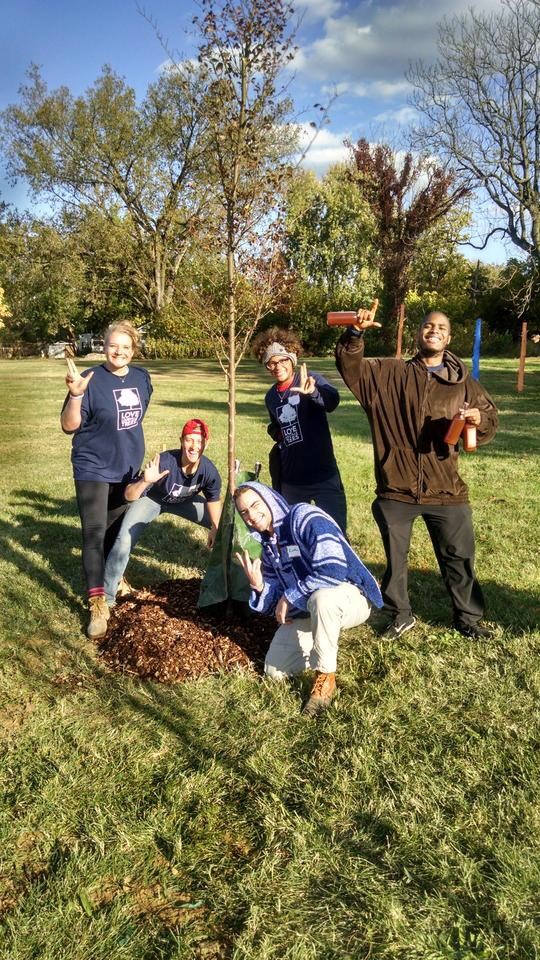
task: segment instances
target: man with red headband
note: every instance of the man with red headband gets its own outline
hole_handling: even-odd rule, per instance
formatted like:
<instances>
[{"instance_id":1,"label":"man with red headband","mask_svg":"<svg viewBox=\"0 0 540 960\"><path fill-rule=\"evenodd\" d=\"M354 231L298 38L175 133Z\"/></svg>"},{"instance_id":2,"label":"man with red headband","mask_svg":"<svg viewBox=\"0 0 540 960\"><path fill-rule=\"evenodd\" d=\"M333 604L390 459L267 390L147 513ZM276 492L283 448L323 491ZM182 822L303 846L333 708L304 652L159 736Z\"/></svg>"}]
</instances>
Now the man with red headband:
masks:
<instances>
[{"instance_id":1,"label":"man with red headband","mask_svg":"<svg viewBox=\"0 0 540 960\"><path fill-rule=\"evenodd\" d=\"M125 487L124 496L130 505L124 516L123 522L117 538L108 556L105 569L105 593L108 605L113 606L131 551L144 531L145 527L163 512L171 513L205 527L209 530L207 544L211 548L214 543L221 512L221 479L216 467L203 453L209 438L209 430L205 421L195 418L185 423L181 431L180 449L171 449L155 455L136 479Z\"/></svg>"}]
</instances>

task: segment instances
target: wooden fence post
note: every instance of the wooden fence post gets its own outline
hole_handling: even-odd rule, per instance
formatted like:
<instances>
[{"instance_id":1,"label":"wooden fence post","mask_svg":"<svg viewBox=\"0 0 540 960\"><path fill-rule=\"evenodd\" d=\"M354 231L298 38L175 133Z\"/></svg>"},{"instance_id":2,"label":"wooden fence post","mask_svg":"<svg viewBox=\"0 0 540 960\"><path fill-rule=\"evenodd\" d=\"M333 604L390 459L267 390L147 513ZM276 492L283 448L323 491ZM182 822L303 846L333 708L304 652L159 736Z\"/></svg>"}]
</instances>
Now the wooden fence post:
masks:
<instances>
[{"instance_id":1,"label":"wooden fence post","mask_svg":"<svg viewBox=\"0 0 540 960\"><path fill-rule=\"evenodd\" d=\"M521 330L521 338L520 353L518 373L517 384L517 392L523 392L524 388L526 351L527 349L527 322L523 320Z\"/></svg>"},{"instance_id":2,"label":"wooden fence post","mask_svg":"<svg viewBox=\"0 0 540 960\"><path fill-rule=\"evenodd\" d=\"M402 341L404 321L405 312L405 308L403 303L401 303L398 309L398 322L397 333L396 356L397 359L401 359L402 353Z\"/></svg>"}]
</instances>

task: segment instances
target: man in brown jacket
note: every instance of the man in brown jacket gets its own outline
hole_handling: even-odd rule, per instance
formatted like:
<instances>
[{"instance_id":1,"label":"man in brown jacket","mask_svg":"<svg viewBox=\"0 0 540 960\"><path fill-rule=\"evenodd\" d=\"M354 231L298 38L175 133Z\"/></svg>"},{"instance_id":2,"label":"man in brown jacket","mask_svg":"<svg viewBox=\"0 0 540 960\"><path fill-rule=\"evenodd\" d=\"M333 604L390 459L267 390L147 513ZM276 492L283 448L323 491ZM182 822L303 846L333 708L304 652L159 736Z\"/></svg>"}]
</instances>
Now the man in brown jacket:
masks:
<instances>
[{"instance_id":1,"label":"man in brown jacket","mask_svg":"<svg viewBox=\"0 0 540 960\"><path fill-rule=\"evenodd\" d=\"M447 349L451 336L450 321L442 312L432 311L424 319L418 331L418 353L409 361L387 358L364 358L364 330L382 326L374 320L377 304L375 300L370 310L358 310L358 324L345 330L336 347L336 363L342 378L366 411L371 428L375 461L376 495L372 510L383 540L387 562L381 588L386 610L392 619L384 635L398 637L415 626L407 589L407 561L413 522L421 515L428 530L443 579L452 602L454 627L465 635L474 638L490 637L491 632L480 624L484 609L483 594L474 573L474 535L467 487L457 472L458 446L445 444L444 437L453 416L462 410L466 422L476 425L478 445L490 441L497 428L497 413L494 403L478 382L472 379L461 360Z\"/></svg>"}]
</instances>

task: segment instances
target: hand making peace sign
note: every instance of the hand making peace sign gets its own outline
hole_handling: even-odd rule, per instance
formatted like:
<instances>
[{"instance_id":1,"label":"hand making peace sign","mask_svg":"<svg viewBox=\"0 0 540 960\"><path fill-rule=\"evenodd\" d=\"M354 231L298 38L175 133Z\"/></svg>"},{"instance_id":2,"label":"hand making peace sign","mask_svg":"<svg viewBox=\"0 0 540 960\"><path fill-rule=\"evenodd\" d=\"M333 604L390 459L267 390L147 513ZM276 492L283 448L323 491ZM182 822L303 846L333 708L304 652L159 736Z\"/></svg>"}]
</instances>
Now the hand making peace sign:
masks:
<instances>
[{"instance_id":1,"label":"hand making peace sign","mask_svg":"<svg viewBox=\"0 0 540 960\"><path fill-rule=\"evenodd\" d=\"M316 386L314 376L307 376L307 367L305 363L300 364L300 384L296 387L291 387L290 392L300 393L304 395L311 395L315 392Z\"/></svg>"},{"instance_id":2,"label":"hand making peace sign","mask_svg":"<svg viewBox=\"0 0 540 960\"><path fill-rule=\"evenodd\" d=\"M262 591L264 584L261 567L261 561L259 558L251 559L247 550L242 553L238 552L234 553L236 558L243 568L251 587L258 592Z\"/></svg>"},{"instance_id":3,"label":"hand making peace sign","mask_svg":"<svg viewBox=\"0 0 540 960\"><path fill-rule=\"evenodd\" d=\"M65 379L68 390L72 397L81 397L86 392L90 379L94 376L93 371L89 373L87 377L82 377L78 371L74 360L70 357L66 357L67 371Z\"/></svg>"}]
</instances>

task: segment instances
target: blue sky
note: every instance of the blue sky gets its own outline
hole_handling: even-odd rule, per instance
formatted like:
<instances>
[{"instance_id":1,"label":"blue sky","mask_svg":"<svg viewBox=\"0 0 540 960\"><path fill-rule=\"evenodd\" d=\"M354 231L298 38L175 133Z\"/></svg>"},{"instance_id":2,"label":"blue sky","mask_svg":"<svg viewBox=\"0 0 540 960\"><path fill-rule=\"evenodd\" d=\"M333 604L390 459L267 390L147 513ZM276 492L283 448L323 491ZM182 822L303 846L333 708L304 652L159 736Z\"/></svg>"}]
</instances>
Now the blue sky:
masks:
<instances>
[{"instance_id":1,"label":"blue sky","mask_svg":"<svg viewBox=\"0 0 540 960\"><path fill-rule=\"evenodd\" d=\"M443 16L467 11L469 0L307 0L296 6L301 19L297 37L299 48L294 67L292 92L300 119L313 120L312 104L327 101L335 90L339 95L331 106L331 124L322 131L310 151L307 163L320 174L331 163L346 157L343 139L364 136L373 141L378 135L397 145L412 114L404 73L410 60L436 57L437 24ZM74 0L3 0L0 42L0 109L15 101L29 63L39 63L44 78L51 88L64 84L76 95L92 84L104 64L110 64L142 97L148 84L155 79L166 57L152 27L138 10L136 0L94 0L93 4ZM139 5L154 20L178 56L193 54L193 40L189 33L192 18L199 8L189 0L141 0ZM13 189L0 174L0 197L22 207L31 205L23 184ZM506 249L500 243L492 242L483 254L463 248L466 255L500 263L516 250ZM476 9L494 9L500 7L500 0L475 0Z\"/></svg>"}]
</instances>

